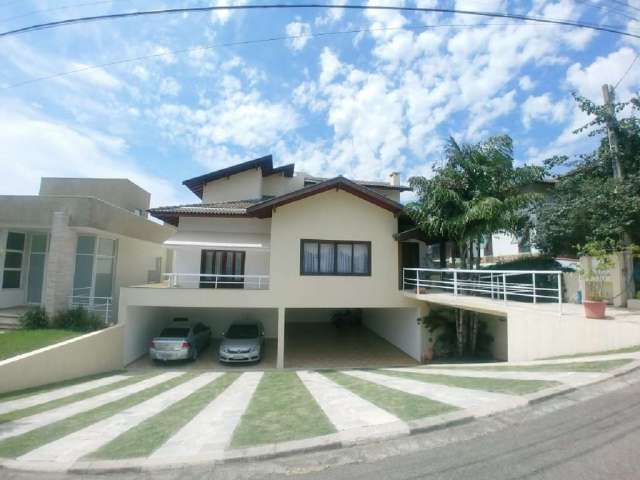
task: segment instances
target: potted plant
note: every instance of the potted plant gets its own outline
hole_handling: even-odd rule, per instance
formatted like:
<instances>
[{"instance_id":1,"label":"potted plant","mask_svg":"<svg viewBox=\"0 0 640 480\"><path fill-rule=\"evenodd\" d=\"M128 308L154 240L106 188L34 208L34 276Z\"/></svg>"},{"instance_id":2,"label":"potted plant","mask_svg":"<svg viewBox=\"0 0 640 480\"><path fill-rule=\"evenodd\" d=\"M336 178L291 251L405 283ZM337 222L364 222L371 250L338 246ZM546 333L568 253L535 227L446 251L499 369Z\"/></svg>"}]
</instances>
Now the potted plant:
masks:
<instances>
[{"instance_id":1,"label":"potted plant","mask_svg":"<svg viewBox=\"0 0 640 480\"><path fill-rule=\"evenodd\" d=\"M609 272L615 265L612 255L611 241L592 241L582 246L578 246L581 255L590 257L595 261L595 265L591 264L586 268L581 265L578 268L578 272L585 281L585 296L583 303L586 317L593 319L603 319L605 316L607 301L606 288Z\"/></svg>"}]
</instances>

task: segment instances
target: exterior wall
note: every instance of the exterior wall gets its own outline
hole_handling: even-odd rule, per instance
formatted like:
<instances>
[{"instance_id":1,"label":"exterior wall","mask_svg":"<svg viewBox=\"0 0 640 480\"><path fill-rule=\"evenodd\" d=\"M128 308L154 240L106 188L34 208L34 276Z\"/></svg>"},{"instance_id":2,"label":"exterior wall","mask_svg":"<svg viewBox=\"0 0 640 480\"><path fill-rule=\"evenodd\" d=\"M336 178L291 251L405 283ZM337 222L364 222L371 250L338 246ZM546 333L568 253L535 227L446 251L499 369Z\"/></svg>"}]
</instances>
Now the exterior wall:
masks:
<instances>
[{"instance_id":1,"label":"exterior wall","mask_svg":"<svg viewBox=\"0 0 640 480\"><path fill-rule=\"evenodd\" d=\"M575 316L539 315L534 314L510 315L508 319L508 358L510 362L534 360L559 356L613 350L640 345L640 323L635 321L625 321L604 319L598 320Z\"/></svg>"},{"instance_id":2,"label":"exterior wall","mask_svg":"<svg viewBox=\"0 0 640 480\"><path fill-rule=\"evenodd\" d=\"M65 212L55 212L52 217L52 223L49 244L49 252L47 257L46 268L47 273L44 284L44 304L48 314L52 314L67 307L72 290L73 284L77 238L77 233L69 227L69 215Z\"/></svg>"},{"instance_id":3,"label":"exterior wall","mask_svg":"<svg viewBox=\"0 0 640 480\"><path fill-rule=\"evenodd\" d=\"M486 322L488 327L488 333L493 336L494 340L492 346L492 352L494 359L504 361L508 360L508 323L506 318L497 316L481 315L480 319Z\"/></svg>"},{"instance_id":4,"label":"exterior wall","mask_svg":"<svg viewBox=\"0 0 640 480\"><path fill-rule=\"evenodd\" d=\"M123 326L116 326L91 333L5 360L0 362L0 393L53 383L79 377L117 370L123 368Z\"/></svg>"},{"instance_id":5,"label":"exterior wall","mask_svg":"<svg viewBox=\"0 0 640 480\"><path fill-rule=\"evenodd\" d=\"M132 238L118 237L116 264L114 275L113 299L114 303L114 313L117 313L117 309L120 287L124 287L153 282L158 282L164 280L163 273L166 273L167 257L167 249L162 245L150 242L146 242Z\"/></svg>"},{"instance_id":6,"label":"exterior wall","mask_svg":"<svg viewBox=\"0 0 640 480\"><path fill-rule=\"evenodd\" d=\"M325 192L277 208L273 213L271 233L271 291L283 306L312 308L383 307L402 306L406 305L404 297L398 289L398 266L397 243L392 236L397 231L397 221L394 214L346 192L339 190ZM300 274L300 239L371 241L371 276L304 276Z\"/></svg>"},{"instance_id":7,"label":"exterior wall","mask_svg":"<svg viewBox=\"0 0 640 480\"><path fill-rule=\"evenodd\" d=\"M424 329L416 322L420 316L420 312L418 308L404 308L402 309L366 309L363 313L363 321L364 325L378 335L391 343L416 360L421 362L425 334Z\"/></svg>"},{"instance_id":8,"label":"exterior wall","mask_svg":"<svg viewBox=\"0 0 640 480\"><path fill-rule=\"evenodd\" d=\"M274 174L263 178L262 191L263 195L268 196L278 196L304 187L304 178L301 174L293 177L286 177L281 174Z\"/></svg>"},{"instance_id":9,"label":"exterior wall","mask_svg":"<svg viewBox=\"0 0 640 480\"><path fill-rule=\"evenodd\" d=\"M126 179L67 178L41 178L39 195L55 195L89 197L95 197L132 212L145 212L150 206L150 194L132 182Z\"/></svg>"},{"instance_id":10,"label":"exterior wall","mask_svg":"<svg viewBox=\"0 0 640 480\"><path fill-rule=\"evenodd\" d=\"M394 190L392 190L380 188L368 187L370 188L379 194L380 194L388 198L397 202L400 202L400 196L401 192Z\"/></svg>"},{"instance_id":11,"label":"exterior wall","mask_svg":"<svg viewBox=\"0 0 640 480\"><path fill-rule=\"evenodd\" d=\"M510 257L516 257L525 254L520 252L519 251L518 239L514 236L510 234L492 234L492 253L491 257L501 257L505 256ZM534 255L540 252L532 245L530 252L525 253ZM482 250L482 256L487 256L484 252L484 247Z\"/></svg>"},{"instance_id":12,"label":"exterior wall","mask_svg":"<svg viewBox=\"0 0 640 480\"><path fill-rule=\"evenodd\" d=\"M237 174L210 182L204 185L202 201L206 203L240 200L256 199L261 198L263 194L262 187L262 172L260 168L249 170Z\"/></svg>"}]
</instances>

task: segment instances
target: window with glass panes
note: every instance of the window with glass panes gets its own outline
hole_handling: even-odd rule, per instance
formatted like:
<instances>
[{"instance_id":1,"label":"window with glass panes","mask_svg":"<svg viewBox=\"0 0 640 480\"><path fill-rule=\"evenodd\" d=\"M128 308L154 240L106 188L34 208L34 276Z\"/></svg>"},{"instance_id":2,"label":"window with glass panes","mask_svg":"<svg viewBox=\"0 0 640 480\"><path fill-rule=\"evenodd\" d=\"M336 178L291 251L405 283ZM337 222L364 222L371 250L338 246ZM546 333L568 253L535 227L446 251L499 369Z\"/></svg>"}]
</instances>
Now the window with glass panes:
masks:
<instances>
[{"instance_id":1,"label":"window with glass panes","mask_svg":"<svg viewBox=\"0 0 640 480\"><path fill-rule=\"evenodd\" d=\"M342 275L367 276L371 275L371 242L357 241L313 240L301 240L300 275Z\"/></svg>"},{"instance_id":2,"label":"window with glass panes","mask_svg":"<svg viewBox=\"0 0 640 480\"><path fill-rule=\"evenodd\" d=\"M103 297L107 298L112 296L116 251L116 240L87 235L80 235L77 242L73 292L74 297Z\"/></svg>"},{"instance_id":3,"label":"window with glass panes","mask_svg":"<svg viewBox=\"0 0 640 480\"><path fill-rule=\"evenodd\" d=\"M21 288L24 254L26 239L26 234L18 232L8 232L5 246L3 272L2 279L2 289L17 289Z\"/></svg>"}]
</instances>

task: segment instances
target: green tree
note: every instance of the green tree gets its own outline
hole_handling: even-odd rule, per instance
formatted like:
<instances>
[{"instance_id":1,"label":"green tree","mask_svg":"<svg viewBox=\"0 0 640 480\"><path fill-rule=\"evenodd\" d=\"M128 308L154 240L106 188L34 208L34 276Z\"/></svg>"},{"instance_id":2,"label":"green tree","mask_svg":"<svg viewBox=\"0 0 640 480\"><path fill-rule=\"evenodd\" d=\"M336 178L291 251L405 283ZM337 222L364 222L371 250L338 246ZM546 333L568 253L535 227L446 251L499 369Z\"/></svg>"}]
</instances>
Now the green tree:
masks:
<instances>
[{"instance_id":1,"label":"green tree","mask_svg":"<svg viewBox=\"0 0 640 480\"><path fill-rule=\"evenodd\" d=\"M576 157L559 156L546 160L545 165L547 173L556 175L557 183L552 193L535 206L536 228L534 242L539 249L550 255L574 255L578 253L578 245L594 241L601 242L612 240L619 245L629 240L637 244L640 240L640 123L636 115L638 102L617 103L614 107L616 113L631 111L629 116L620 120L614 120L603 106L599 106L582 97L575 96L580 108L590 116L591 121L574 132L579 133L587 131L590 136L600 136L601 140L594 152ZM613 155L606 132L607 121L612 122L618 140L619 148L617 152L623 174L623 179L613 179Z\"/></svg>"}]
</instances>

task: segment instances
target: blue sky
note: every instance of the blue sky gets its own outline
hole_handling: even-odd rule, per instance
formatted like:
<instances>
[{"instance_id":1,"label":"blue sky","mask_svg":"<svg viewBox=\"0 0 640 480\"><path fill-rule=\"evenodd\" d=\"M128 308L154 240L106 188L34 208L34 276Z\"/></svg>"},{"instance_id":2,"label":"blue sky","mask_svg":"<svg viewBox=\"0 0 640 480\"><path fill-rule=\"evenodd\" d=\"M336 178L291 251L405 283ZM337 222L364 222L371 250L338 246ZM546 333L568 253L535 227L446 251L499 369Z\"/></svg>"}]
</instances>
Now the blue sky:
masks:
<instances>
[{"instance_id":1,"label":"blue sky","mask_svg":"<svg viewBox=\"0 0 640 480\"><path fill-rule=\"evenodd\" d=\"M197 200L181 183L183 179L271 153L276 164L295 162L297 170L324 176L340 174L363 179L385 179L390 171L399 170L404 180L413 175L429 175L449 134L464 142L478 141L491 134L508 133L514 138L518 162L538 162L554 154L574 154L592 150L594 140L570 133L586 120L571 98L572 90L600 102L602 83L617 83L636 56L637 42L610 34L553 26L511 24L516 22L437 14L402 14L395 12L345 12L336 9L182 14L83 24L1 38L0 77L0 194L35 194L41 176L128 177L152 193L152 205L183 203ZM639 32L640 1L634 0L629 9L603 1L545 0L523 1L477 0L372 1L371 4L420 5L514 12L601 23ZM0 0L0 28L4 30L63 18L132 10L132 2L121 0L94 2L87 0L31 1ZM206 48L211 45L280 36L365 28L372 32L270 42L242 46ZM152 54L163 54L147 60L96 69L13 88L5 87L27 80L107 62ZM224 4L228 1L135 0L135 9ZM626 100L640 85L640 61L618 86L617 97ZM186 53L165 53L190 48Z\"/></svg>"}]
</instances>

